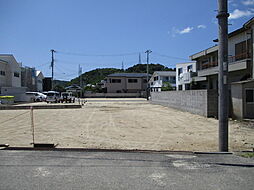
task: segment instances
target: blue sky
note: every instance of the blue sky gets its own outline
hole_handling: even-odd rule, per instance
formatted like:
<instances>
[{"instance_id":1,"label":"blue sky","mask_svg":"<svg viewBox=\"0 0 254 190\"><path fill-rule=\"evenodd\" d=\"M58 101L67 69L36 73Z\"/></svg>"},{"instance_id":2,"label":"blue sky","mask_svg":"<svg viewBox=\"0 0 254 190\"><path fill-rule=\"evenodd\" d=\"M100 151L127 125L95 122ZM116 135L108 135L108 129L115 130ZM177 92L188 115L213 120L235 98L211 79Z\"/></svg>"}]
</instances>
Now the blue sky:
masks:
<instances>
[{"instance_id":1,"label":"blue sky","mask_svg":"<svg viewBox=\"0 0 254 190\"><path fill-rule=\"evenodd\" d=\"M45 76L50 76L51 71L49 67L51 59L50 49L54 49L58 52L55 55L56 62L55 73L56 79L68 80L78 76L78 64L82 66L84 72L97 68L103 68L108 67L121 68L123 61L125 69L126 68L138 63L138 52L140 52L144 63L146 58L144 52L148 49L152 50L150 59L152 63L160 63L169 67L175 67L175 64L187 61L189 56L204 49L214 45L213 39L217 38L217 20L216 18L217 0L105 0L0 0L0 21L1 25L0 32L0 53L4 53L13 54L17 60L26 66L35 67L39 70L42 70ZM239 28L249 19L254 16L254 0L229 0L229 11L231 14L229 21L229 32ZM83 56L73 55L76 53ZM113 56L102 56L104 55L115 55Z\"/></svg>"}]
</instances>

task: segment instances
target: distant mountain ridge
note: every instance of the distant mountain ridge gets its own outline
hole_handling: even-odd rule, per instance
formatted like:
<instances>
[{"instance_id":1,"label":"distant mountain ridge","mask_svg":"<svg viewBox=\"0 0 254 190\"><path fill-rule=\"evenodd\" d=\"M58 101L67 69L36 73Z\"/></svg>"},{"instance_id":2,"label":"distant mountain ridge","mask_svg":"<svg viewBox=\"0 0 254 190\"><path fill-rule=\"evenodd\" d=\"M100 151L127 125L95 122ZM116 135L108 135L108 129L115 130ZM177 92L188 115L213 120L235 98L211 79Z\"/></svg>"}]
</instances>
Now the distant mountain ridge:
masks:
<instances>
[{"instance_id":1,"label":"distant mountain ridge","mask_svg":"<svg viewBox=\"0 0 254 190\"><path fill-rule=\"evenodd\" d=\"M117 73L146 73L147 65L145 64L137 64L133 66L128 68L125 70L113 68L99 68L86 72L82 74L82 80L83 84L95 84L101 82L101 80L106 79L104 78L110 74ZM149 64L149 74L153 74L156 71L175 71L175 68L170 68L163 66L165 65L157 64ZM78 77L76 77L66 84L69 85L75 84L79 85L80 83L80 78Z\"/></svg>"}]
</instances>

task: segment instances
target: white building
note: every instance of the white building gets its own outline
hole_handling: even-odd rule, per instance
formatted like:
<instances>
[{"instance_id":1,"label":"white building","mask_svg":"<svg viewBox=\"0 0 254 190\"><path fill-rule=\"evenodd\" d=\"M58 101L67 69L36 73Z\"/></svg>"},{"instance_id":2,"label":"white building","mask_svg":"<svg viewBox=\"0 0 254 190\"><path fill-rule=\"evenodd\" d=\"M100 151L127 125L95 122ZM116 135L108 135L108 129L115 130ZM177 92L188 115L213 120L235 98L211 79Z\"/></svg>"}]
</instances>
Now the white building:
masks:
<instances>
[{"instance_id":1,"label":"white building","mask_svg":"<svg viewBox=\"0 0 254 190\"><path fill-rule=\"evenodd\" d=\"M231 105L229 107L229 112L233 118L241 119L245 118L254 119L254 68L253 64L254 56L254 17L245 23L244 23L242 27L228 34L228 70L227 81L230 93L229 94L229 100ZM190 56L190 60L196 61L197 73L197 77L203 77L203 80L197 81L197 87L200 89L205 89L218 90L218 74L219 70L218 63L218 46L214 46L196 53ZM217 38L214 42L218 42Z\"/></svg>"},{"instance_id":2,"label":"white building","mask_svg":"<svg viewBox=\"0 0 254 190\"><path fill-rule=\"evenodd\" d=\"M42 72L38 70L36 70L36 80L37 90L38 92L42 92L43 90L43 82L44 76Z\"/></svg>"},{"instance_id":3,"label":"white building","mask_svg":"<svg viewBox=\"0 0 254 190\"><path fill-rule=\"evenodd\" d=\"M176 64L176 89L179 90L190 90L191 84L191 83L193 80L193 78L191 78L195 75L196 69L196 62L188 62L184 63L180 63Z\"/></svg>"},{"instance_id":4,"label":"white building","mask_svg":"<svg viewBox=\"0 0 254 190\"><path fill-rule=\"evenodd\" d=\"M161 91L161 89L165 83L170 83L173 88L177 87L176 86L176 72L174 71L155 71L149 81L150 90L153 92L157 91Z\"/></svg>"},{"instance_id":5,"label":"white building","mask_svg":"<svg viewBox=\"0 0 254 190\"><path fill-rule=\"evenodd\" d=\"M1 75L0 73L1 78L1 82L0 83L1 87L5 86L6 87L21 87L21 71L19 63L16 60L13 55L8 55L0 54L0 69Z\"/></svg>"},{"instance_id":6,"label":"white building","mask_svg":"<svg viewBox=\"0 0 254 190\"><path fill-rule=\"evenodd\" d=\"M248 21L240 28L228 34L228 83L237 82L252 78L254 78L253 55L253 49L254 21L254 17ZM218 89L218 70L219 72L218 63L218 45L211 47L194 54L190 56L190 60L196 61L197 65L197 76L205 79L198 82L201 89ZM215 43L219 40L214 40Z\"/></svg>"},{"instance_id":7,"label":"white building","mask_svg":"<svg viewBox=\"0 0 254 190\"><path fill-rule=\"evenodd\" d=\"M3 95L10 95L14 96L14 100L17 101L22 101L22 98L23 100L25 94L26 88L21 87L21 70L20 65L16 60L13 55L9 54L0 54L0 94Z\"/></svg>"}]
</instances>

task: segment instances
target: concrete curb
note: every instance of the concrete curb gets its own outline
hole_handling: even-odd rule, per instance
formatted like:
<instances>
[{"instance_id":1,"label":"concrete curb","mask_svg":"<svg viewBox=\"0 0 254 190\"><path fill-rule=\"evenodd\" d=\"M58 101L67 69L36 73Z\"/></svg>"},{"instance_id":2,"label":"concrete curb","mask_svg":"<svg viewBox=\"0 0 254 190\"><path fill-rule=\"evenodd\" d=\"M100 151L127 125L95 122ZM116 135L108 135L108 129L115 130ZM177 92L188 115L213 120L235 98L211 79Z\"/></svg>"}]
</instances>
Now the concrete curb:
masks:
<instances>
[{"instance_id":1,"label":"concrete curb","mask_svg":"<svg viewBox=\"0 0 254 190\"><path fill-rule=\"evenodd\" d=\"M66 104L68 105L42 105L26 106L0 106L0 110L15 110L30 109L32 106L34 110L35 109L69 109L82 108L82 105L70 105Z\"/></svg>"},{"instance_id":2,"label":"concrete curb","mask_svg":"<svg viewBox=\"0 0 254 190\"><path fill-rule=\"evenodd\" d=\"M170 151L164 150L160 151L156 150L147 150L129 149L126 150L122 149L101 149L83 148L45 148L23 147L7 147L1 150L12 150L19 151L17 150L32 151L69 151L86 152L126 152L133 153L137 152L142 153L164 153L181 154L193 154L193 152L189 151Z\"/></svg>"},{"instance_id":3,"label":"concrete curb","mask_svg":"<svg viewBox=\"0 0 254 190\"><path fill-rule=\"evenodd\" d=\"M195 154L233 154L233 152L192 152Z\"/></svg>"}]
</instances>

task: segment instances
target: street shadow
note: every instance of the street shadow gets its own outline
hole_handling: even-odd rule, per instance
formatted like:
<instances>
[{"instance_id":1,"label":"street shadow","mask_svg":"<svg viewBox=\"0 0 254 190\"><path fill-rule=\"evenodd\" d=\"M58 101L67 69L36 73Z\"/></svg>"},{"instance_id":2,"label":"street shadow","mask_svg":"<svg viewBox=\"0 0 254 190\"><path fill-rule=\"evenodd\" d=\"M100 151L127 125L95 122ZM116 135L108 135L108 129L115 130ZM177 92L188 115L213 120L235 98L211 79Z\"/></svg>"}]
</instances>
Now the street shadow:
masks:
<instances>
[{"instance_id":1,"label":"street shadow","mask_svg":"<svg viewBox=\"0 0 254 190\"><path fill-rule=\"evenodd\" d=\"M212 163L214 164L222 166L225 166L238 167L253 168L254 168L254 165L252 164L234 164L220 163Z\"/></svg>"}]
</instances>

